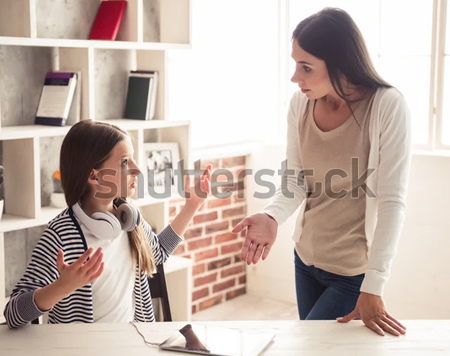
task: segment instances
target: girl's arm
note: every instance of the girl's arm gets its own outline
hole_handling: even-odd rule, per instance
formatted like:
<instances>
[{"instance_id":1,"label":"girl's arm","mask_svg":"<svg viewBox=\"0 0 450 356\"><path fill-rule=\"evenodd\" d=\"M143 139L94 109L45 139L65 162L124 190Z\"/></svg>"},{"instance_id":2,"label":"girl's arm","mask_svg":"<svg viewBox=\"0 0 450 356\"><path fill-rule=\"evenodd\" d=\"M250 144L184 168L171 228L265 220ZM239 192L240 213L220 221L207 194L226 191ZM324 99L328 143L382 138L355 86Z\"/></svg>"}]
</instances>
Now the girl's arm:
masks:
<instances>
[{"instance_id":1,"label":"girl's arm","mask_svg":"<svg viewBox=\"0 0 450 356\"><path fill-rule=\"evenodd\" d=\"M88 283L99 276L103 269L101 249L96 251L89 261L84 263L93 250L89 248L79 259L70 265L64 263L64 256L59 236L53 229L47 228L33 251L31 260L23 276L16 285L4 310L4 315L9 328L17 328L39 317L72 292Z\"/></svg>"},{"instance_id":2,"label":"girl's arm","mask_svg":"<svg viewBox=\"0 0 450 356\"><path fill-rule=\"evenodd\" d=\"M64 254L62 250L58 251L56 264L60 275L58 279L49 285L38 289L34 294L34 302L37 308L44 311L49 310L56 304L64 298L85 285L90 283L98 277L103 271L104 263L102 262L103 256L102 249L98 248L94 254L90 256L94 249L89 247L75 262L70 265L64 262Z\"/></svg>"},{"instance_id":3,"label":"girl's arm","mask_svg":"<svg viewBox=\"0 0 450 356\"><path fill-rule=\"evenodd\" d=\"M191 221L210 193L211 189L211 172L212 166L208 165L196 186L192 187L190 183L190 178L188 174L186 177L185 187L186 197L186 203L178 214L171 223L172 229L180 236L184 235L185 232Z\"/></svg>"},{"instance_id":4,"label":"girl's arm","mask_svg":"<svg viewBox=\"0 0 450 356\"><path fill-rule=\"evenodd\" d=\"M178 214L171 223L157 235L151 231L150 227L144 220L144 229L146 233L154 255L155 263L158 264L165 262L167 258L171 255L181 241L184 234L191 221L210 193L211 189L211 172L212 166L208 165L196 186L191 186L190 176L186 176L185 186L186 198L186 203Z\"/></svg>"},{"instance_id":5,"label":"girl's arm","mask_svg":"<svg viewBox=\"0 0 450 356\"><path fill-rule=\"evenodd\" d=\"M50 256L56 256L58 251L61 247L60 238L54 230L47 228L44 232L33 251L31 260L23 276L13 290L9 302L5 305L4 314L7 323L10 328L16 328L26 324L42 315L43 310L39 309L34 302L34 294L36 290L51 284L58 278L58 272L56 267L55 260Z\"/></svg>"}]
</instances>

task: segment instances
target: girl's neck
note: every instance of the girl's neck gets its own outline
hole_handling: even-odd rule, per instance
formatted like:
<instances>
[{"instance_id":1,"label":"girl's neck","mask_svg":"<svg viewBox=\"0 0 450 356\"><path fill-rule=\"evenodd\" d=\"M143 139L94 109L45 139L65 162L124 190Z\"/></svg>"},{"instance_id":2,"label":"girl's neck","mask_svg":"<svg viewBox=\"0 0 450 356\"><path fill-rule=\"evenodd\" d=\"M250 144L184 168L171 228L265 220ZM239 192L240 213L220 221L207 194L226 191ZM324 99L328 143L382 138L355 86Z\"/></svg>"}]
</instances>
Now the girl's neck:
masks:
<instances>
[{"instance_id":1,"label":"girl's neck","mask_svg":"<svg viewBox=\"0 0 450 356\"><path fill-rule=\"evenodd\" d=\"M86 197L80 201L80 205L83 211L89 216L96 212L101 211L108 211L112 213L114 213L114 209L112 200L108 200L96 199L98 198L87 196L89 197Z\"/></svg>"}]
</instances>

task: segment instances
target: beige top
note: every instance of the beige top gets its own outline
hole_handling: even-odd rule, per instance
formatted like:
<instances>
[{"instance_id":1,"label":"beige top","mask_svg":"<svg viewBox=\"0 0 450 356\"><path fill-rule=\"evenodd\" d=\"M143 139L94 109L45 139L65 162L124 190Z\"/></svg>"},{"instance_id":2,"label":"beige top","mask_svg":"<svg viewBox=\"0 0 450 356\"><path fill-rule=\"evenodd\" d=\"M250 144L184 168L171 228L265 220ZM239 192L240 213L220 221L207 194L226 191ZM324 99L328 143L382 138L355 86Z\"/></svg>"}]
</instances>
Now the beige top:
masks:
<instances>
[{"instance_id":1,"label":"beige top","mask_svg":"<svg viewBox=\"0 0 450 356\"><path fill-rule=\"evenodd\" d=\"M366 271L360 290L367 293L382 296L388 279L406 215L406 201L411 161L411 124L410 111L403 95L396 88L378 88L375 92L369 118L369 126L370 148L368 162L368 167L376 172L367 176L367 185L377 197L366 196L365 219L365 232L369 257ZM287 118L286 168L281 183L270 202L262 211L275 219L279 227L297 210L295 224L291 237L296 243L302 235L303 223L306 204L306 185L301 156L299 138L300 134L299 129L305 119L306 106L310 100L298 89L291 98ZM286 194L286 189L293 194Z\"/></svg>"},{"instance_id":2,"label":"beige top","mask_svg":"<svg viewBox=\"0 0 450 356\"><path fill-rule=\"evenodd\" d=\"M330 131L324 132L316 124L313 113L314 102L309 103L310 107L305 120L299 120L299 145L301 158L305 172L307 196L301 239L296 243L296 250L299 256L306 265L311 265L332 273L348 276L357 275L366 272L368 259L367 242L365 232L366 186L366 177L372 173L367 170L370 145L369 134L370 112L373 100L373 95L360 102L354 111L355 118L351 115L342 125ZM371 190L367 190L367 194L371 194Z\"/></svg>"}]
</instances>

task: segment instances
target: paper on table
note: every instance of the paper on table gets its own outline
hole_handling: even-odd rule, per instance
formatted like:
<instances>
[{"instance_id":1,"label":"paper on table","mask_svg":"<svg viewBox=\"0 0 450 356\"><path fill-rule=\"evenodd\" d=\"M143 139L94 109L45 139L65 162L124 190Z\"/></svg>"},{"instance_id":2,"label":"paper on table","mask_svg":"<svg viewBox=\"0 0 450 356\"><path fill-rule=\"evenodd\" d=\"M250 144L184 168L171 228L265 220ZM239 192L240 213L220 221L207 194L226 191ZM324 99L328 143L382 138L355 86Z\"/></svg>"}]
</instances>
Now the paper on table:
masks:
<instances>
[{"instance_id":1,"label":"paper on table","mask_svg":"<svg viewBox=\"0 0 450 356\"><path fill-rule=\"evenodd\" d=\"M175 332L179 329L178 328L174 328L170 330L164 330L162 331L157 329L153 330L148 330L147 327L145 331L140 328L139 323L130 322L130 324L132 324L136 330L138 334L140 334L143 339L143 342L145 342L149 344L158 345L162 343L170 337Z\"/></svg>"}]
</instances>

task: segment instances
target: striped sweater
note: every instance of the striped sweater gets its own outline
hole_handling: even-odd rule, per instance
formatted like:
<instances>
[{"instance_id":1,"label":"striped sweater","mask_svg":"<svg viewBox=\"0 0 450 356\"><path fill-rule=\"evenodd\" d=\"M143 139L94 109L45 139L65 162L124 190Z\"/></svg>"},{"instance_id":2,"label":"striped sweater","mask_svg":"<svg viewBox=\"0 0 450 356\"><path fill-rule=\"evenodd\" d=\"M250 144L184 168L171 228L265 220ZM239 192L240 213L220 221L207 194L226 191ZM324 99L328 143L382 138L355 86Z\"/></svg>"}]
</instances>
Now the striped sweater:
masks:
<instances>
[{"instance_id":1,"label":"striped sweater","mask_svg":"<svg viewBox=\"0 0 450 356\"><path fill-rule=\"evenodd\" d=\"M24 325L42 315L42 313L34 303L34 293L37 289L53 283L58 279L59 275L56 265L56 257L59 249L63 250L66 263L71 264L81 256L87 249L86 240L71 208L67 208L50 222L33 251L31 260L23 276L13 290L9 301L5 307L4 314L9 327L14 328ZM48 313L49 323L64 323L79 322L90 323L94 322L93 310L92 284L87 284L66 297L56 304ZM169 224L158 236L152 232L150 227L144 220L144 229L152 249L156 265L163 263L175 249L182 239L173 230ZM134 297L135 303L134 320L140 322L155 321L150 292L146 273L139 273L137 265L134 289Z\"/></svg>"}]
</instances>

